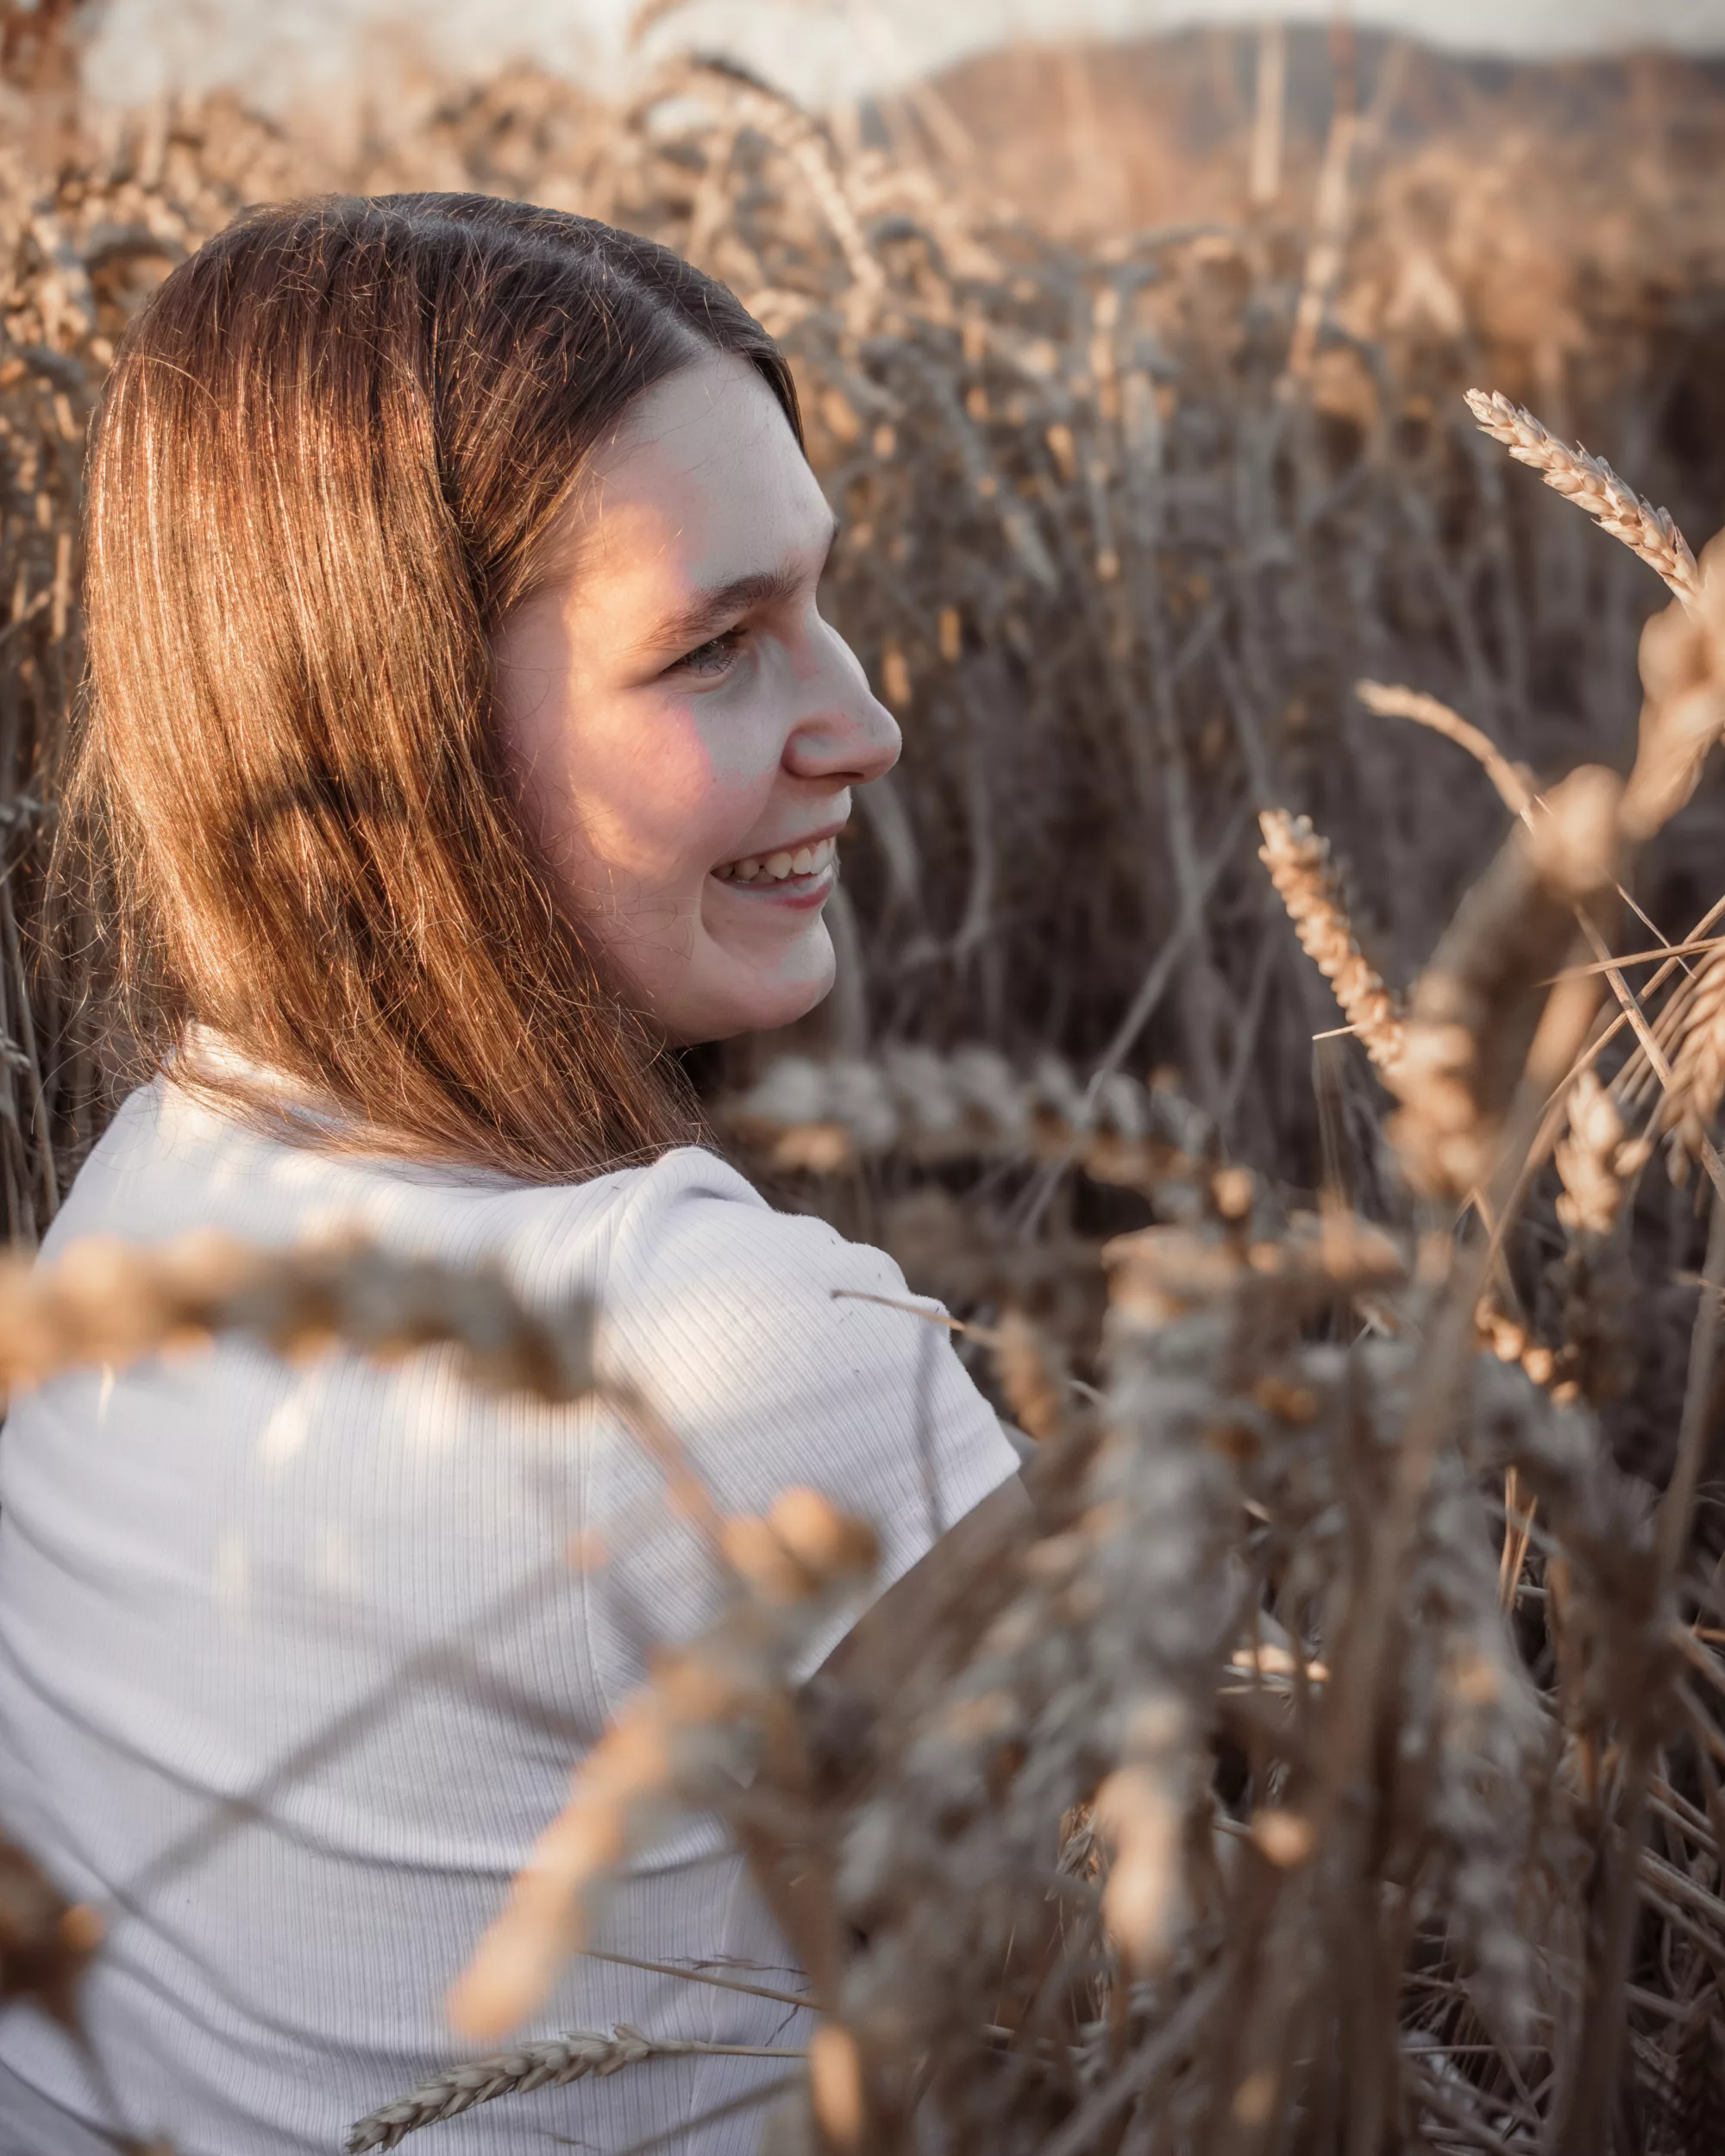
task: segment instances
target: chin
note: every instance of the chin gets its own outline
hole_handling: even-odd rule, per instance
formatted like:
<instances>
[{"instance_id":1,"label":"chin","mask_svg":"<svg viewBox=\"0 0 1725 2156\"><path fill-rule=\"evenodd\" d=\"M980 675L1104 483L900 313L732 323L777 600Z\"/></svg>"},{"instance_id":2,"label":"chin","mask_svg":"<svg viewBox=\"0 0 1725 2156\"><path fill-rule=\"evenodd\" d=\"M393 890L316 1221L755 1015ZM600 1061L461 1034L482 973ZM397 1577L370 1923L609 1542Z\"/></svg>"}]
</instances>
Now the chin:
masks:
<instances>
[{"instance_id":1,"label":"chin","mask_svg":"<svg viewBox=\"0 0 1725 2156\"><path fill-rule=\"evenodd\" d=\"M691 1012L687 1022L674 1029L678 1044L685 1046L735 1037L746 1033L775 1031L794 1024L824 1001L834 986L835 968L829 945L825 965L801 980L763 979L752 983L726 983L726 992L714 994L699 1012Z\"/></svg>"}]
</instances>

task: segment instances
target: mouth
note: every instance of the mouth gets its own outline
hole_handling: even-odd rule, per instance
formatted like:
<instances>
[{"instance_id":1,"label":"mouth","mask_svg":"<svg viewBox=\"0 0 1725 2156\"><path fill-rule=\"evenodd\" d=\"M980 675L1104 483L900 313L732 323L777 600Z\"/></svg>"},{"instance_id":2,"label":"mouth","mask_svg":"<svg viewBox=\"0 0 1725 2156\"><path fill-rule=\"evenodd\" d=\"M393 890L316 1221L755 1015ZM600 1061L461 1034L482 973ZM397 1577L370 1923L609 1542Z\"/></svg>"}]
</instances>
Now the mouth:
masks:
<instances>
[{"instance_id":1,"label":"mouth","mask_svg":"<svg viewBox=\"0 0 1725 2156\"><path fill-rule=\"evenodd\" d=\"M830 836L761 856L746 856L718 866L711 872L716 880L731 888L803 894L830 876L836 867L837 837Z\"/></svg>"}]
</instances>

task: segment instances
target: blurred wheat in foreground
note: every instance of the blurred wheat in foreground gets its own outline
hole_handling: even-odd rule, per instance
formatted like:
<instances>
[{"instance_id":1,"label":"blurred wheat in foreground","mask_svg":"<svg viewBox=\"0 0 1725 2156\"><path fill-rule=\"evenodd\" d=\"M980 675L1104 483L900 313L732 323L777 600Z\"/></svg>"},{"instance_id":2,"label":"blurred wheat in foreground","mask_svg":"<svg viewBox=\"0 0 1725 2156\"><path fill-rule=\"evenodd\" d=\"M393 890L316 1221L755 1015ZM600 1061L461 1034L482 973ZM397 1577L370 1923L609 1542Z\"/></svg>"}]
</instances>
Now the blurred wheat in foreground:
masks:
<instances>
[{"instance_id":1,"label":"blurred wheat in foreground","mask_svg":"<svg viewBox=\"0 0 1725 2156\"><path fill-rule=\"evenodd\" d=\"M895 1694L789 1677L810 1632L867 1588L874 1531L794 1490L758 1519L722 1519L637 1400L614 1403L702 1532L725 1595L712 1630L669 1655L587 1758L451 1996L450 2067L418 2090L377 2090L348 2146L384 2148L467 2110L699 2049L630 2027L511 2041L592 1927L614 1873L687 1808L722 1811L798 1958L818 2034L782 2059L762 2129L773 2155L944 2147L988 2156L1375 2156L1391 2148L1703 2156L1725 2146L1725 1535L1717 1500L1725 1266L1725 934L1708 754L1725 725L1725 539L1695 557L1672 517L1496 387L1464 398L1463 360L1483 348L1513 389L1584 392L1590 439L1646 438L1650 382L1706 380L1709 203L1648 151L1609 223L1555 137L1388 150L1396 69L1331 121L1310 235L1283 221L1283 48L1265 34L1245 213L1194 152L1179 184L1216 216L1097 229L1093 190L1023 216L1038 141L983 141L988 106L921 98L829 129L724 66L677 61L636 108L606 112L531 76L448 97L407 137L370 136L343 164L213 100L53 162L0 152L8 286L0 358L0 827L10 872L0 883L0 1181L19 1244L47 1219L101 1119L110 1070L77 971L32 986L25 942L80 940L43 911L50 765L78 671L73 510L83 429L116 333L153 279L245 201L322 185L487 185L651 229L728 279L794 354L823 480L848 517L830 599L884 695L912 719L905 770L872 799L834 919L847 985L823 1025L775 1060L720 1064L714 1126L776 1191L883 1244L960 1315L961 1350L1034 1447L1034 1526L953 1598ZM473 1381L567 1401L593 1388L590 1310L524 1311L503 1283L348 1246L265 1255L197 1240L147 1254L101 1244L0 1275L0 1379L13 1387L238 1331L284 1352L455 1346ZM64 1904L22 1851L0 1848L0 2002L30 1997L70 2022L104 1913ZM1067 69L1075 135L1103 125L1106 81ZM1640 636L1640 724L1621 707L1654 571L1674 596ZM1514 471L1496 442L1624 545L1618 549Z\"/></svg>"},{"instance_id":2,"label":"blurred wheat in foreground","mask_svg":"<svg viewBox=\"0 0 1725 2156\"><path fill-rule=\"evenodd\" d=\"M712 1630L670 1654L593 1750L449 1999L453 2030L494 2045L538 2009L621 1867L690 1809L725 1814L806 1974L819 2031L773 2088L772 2149L1025 2151L1449 2148L1698 2151L1717 2146L1725 1689L1716 1563L1695 1533L1725 1290L1725 1181L1712 1146L1717 1000L1678 947L1596 962L1660 802L1686 799L1708 748L1690 705L1725 664L1725 537L1646 641L1647 704L1628 780L1587 766L1528 799L1406 999L1396 999L1361 957L1321 841L1266 813L1264 859L1303 942L1380 1063L1405 1198L1374 1223L1328 1188L1312 1211L1220 1156L1201 1113L1114 1075L1082 1087L1054 1063L1026 1079L995 1056L781 1063L724 1112L736 1140L780 1166L828 1176L889 1161L962 1187L965 1163L1037 1181L1074 1167L1150 1216L1099 1247L1056 1234L996 1261L996 1323L976 1328L1007 1404L1036 1434L1033 1526L947 1608L900 1689L888 1699L789 1675L812 1627L868 1580L875 1537L812 1491L787 1491L762 1519L720 1518L689 1482L674 1440L619 1398L704 1532L725 1595ZM500 1282L348 1248L257 1256L197 1239L151 1254L95 1244L0 1282L0 1373L13 1385L239 1328L285 1350L333 1341L381 1354L442 1341L466 1346L475 1378L560 1400L592 1388L587 1312L522 1312ZM1641 1289L1620 1262L1629 1208L1662 1132L1674 1167L1697 1152L1715 1188L1673 1459L1661 1494L1621 1471L1601 1432ZM350 2148L385 2147L466 2109L693 2048L622 2026L467 2059L354 2126ZM16 1856L8 1983L74 2016L76 1968L99 1943L99 1913L66 1911ZM1517 1301L1513 1224L1546 1202L1565 1240L1551 1338ZM974 1262L982 1218L931 1183L919 1232ZM1107 1285L1101 1328L1049 1291L1055 1273L1100 1269Z\"/></svg>"}]
</instances>

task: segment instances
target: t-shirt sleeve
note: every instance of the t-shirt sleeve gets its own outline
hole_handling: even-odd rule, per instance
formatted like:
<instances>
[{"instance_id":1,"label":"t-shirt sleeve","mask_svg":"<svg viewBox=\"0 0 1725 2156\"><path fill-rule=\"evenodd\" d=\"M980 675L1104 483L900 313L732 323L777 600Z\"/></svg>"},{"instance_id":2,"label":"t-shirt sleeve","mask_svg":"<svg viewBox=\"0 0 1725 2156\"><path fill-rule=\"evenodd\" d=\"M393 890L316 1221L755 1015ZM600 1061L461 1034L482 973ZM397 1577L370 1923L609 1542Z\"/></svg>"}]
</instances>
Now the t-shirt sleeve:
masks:
<instances>
[{"instance_id":1,"label":"t-shirt sleeve","mask_svg":"<svg viewBox=\"0 0 1725 2156\"><path fill-rule=\"evenodd\" d=\"M935 1302L913 1297L897 1265L881 1250L847 1241L824 1221L774 1212L737 1173L712 1156L684 1151L641 1176L616 1220L600 1316L600 1364L637 1387L674 1435L684 1457L722 1514L762 1514L786 1488L808 1486L876 1528L882 1550L873 1591L884 1592L953 1525L1019 1468L1018 1457L955 1353ZM624 1430L601 1437L596 1526L605 1551L606 1604L630 1640L622 1658L632 1664L652 1642L690 1638L718 1608L718 1585L697 1537L670 1518L658 1471ZM838 1616L802 1658L806 1670L816 1668L859 1611Z\"/></svg>"}]
</instances>

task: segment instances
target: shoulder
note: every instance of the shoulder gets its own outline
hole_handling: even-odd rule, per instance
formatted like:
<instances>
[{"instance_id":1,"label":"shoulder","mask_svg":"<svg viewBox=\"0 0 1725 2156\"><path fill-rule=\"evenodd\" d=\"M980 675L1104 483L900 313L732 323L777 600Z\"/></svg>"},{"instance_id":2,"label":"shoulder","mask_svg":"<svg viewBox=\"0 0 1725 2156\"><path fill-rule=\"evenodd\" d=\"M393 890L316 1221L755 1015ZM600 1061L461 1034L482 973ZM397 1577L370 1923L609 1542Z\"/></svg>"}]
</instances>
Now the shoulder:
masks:
<instances>
[{"instance_id":1,"label":"shoulder","mask_svg":"<svg viewBox=\"0 0 1725 2156\"><path fill-rule=\"evenodd\" d=\"M895 1570L1017 1468L1017 1457L954 1351L940 1305L914 1294L887 1253L849 1240L824 1221L774 1211L737 1173L710 1155L674 1154L635 1181L618 1204L599 1301L601 1363L645 1395L688 1445L725 1510L761 1510L786 1486L805 1483L887 1527Z\"/></svg>"},{"instance_id":2,"label":"shoulder","mask_svg":"<svg viewBox=\"0 0 1725 2156\"><path fill-rule=\"evenodd\" d=\"M611 1221L601 1322L621 1351L677 1345L713 1376L752 1364L758 1386L764 1368L862 1379L885 1364L919 1368L938 1350L942 1366L952 1360L938 1304L913 1296L897 1264L881 1250L847 1239L825 1220L774 1210L736 1171L712 1155L687 1150L668 1156L618 1194Z\"/></svg>"},{"instance_id":3,"label":"shoulder","mask_svg":"<svg viewBox=\"0 0 1725 2156\"><path fill-rule=\"evenodd\" d=\"M896 1263L883 1251L848 1240L824 1221L775 1211L737 1174L713 1156L691 1150L668 1156L618 1191L599 1288L598 1350L601 1369L647 1402L720 1513L760 1515L788 1488L809 1487L875 1526L881 1541L876 1591L888 1588L1018 1469L1018 1457L956 1353L939 1305L913 1294ZM661 1637L687 1637L710 1617L717 1589L687 1532L663 1520L658 1531L624 1533L609 1564L612 1590L651 1617ZM601 1455L609 1516L638 1523L656 1517L658 1470L638 1447L624 1442ZM821 1661L850 1620L841 1614L808 1649L806 1670Z\"/></svg>"},{"instance_id":4,"label":"shoulder","mask_svg":"<svg viewBox=\"0 0 1725 2156\"><path fill-rule=\"evenodd\" d=\"M159 1077L134 1088L121 1101L97 1141L85 1156L43 1238L41 1257L52 1259L70 1241L95 1232L128 1232L129 1199L162 1150L166 1081Z\"/></svg>"},{"instance_id":5,"label":"shoulder","mask_svg":"<svg viewBox=\"0 0 1725 2156\"><path fill-rule=\"evenodd\" d=\"M713 1154L693 1148L678 1150L620 1183L613 1201L609 1270L618 1290L656 1298L693 1292L731 1304L771 1288L801 1300L835 1288L860 1288L874 1283L904 1295L903 1278L884 1253L849 1241L828 1223L811 1216L778 1212L735 1169Z\"/></svg>"}]
</instances>

